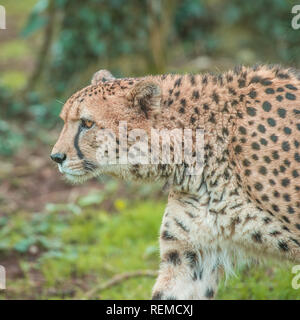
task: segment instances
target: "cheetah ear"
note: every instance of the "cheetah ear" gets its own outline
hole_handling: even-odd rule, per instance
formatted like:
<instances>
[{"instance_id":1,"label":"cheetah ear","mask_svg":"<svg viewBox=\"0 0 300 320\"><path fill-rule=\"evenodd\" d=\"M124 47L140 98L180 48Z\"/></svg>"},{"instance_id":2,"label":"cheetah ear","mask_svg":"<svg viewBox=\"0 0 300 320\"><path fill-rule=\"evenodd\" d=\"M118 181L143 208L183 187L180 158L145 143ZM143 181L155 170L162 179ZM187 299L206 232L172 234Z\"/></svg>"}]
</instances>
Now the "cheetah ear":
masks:
<instances>
[{"instance_id":1,"label":"cheetah ear","mask_svg":"<svg viewBox=\"0 0 300 320\"><path fill-rule=\"evenodd\" d=\"M91 82L92 85L96 85L102 82L105 82L110 80L114 80L116 78L107 70L103 69L98 71L93 75Z\"/></svg>"},{"instance_id":2,"label":"cheetah ear","mask_svg":"<svg viewBox=\"0 0 300 320\"><path fill-rule=\"evenodd\" d=\"M143 80L136 84L127 95L128 100L133 103L133 107L138 108L145 113L145 114L148 119L148 115L151 114L151 116L160 112L161 98L162 95L160 86L156 83L152 81Z\"/></svg>"}]
</instances>

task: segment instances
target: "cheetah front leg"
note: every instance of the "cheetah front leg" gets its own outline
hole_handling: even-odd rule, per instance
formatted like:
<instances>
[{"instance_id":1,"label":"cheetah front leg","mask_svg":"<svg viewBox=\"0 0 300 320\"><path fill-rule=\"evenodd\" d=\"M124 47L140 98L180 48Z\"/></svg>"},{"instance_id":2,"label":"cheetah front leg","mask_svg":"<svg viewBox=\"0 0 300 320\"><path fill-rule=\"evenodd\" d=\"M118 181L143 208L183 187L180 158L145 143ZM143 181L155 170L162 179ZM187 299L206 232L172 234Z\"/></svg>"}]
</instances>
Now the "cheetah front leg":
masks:
<instances>
[{"instance_id":1,"label":"cheetah front leg","mask_svg":"<svg viewBox=\"0 0 300 320\"><path fill-rule=\"evenodd\" d=\"M200 215L205 216L206 206L199 204L198 199L191 200L188 196L184 197L173 197L171 194L164 216L161 228L160 237L160 246L161 264L158 278L153 289L152 299L180 299L184 300L191 299L211 299L216 295L219 280L222 270L219 263L220 259L218 252L213 246L207 245L206 241L207 227Z\"/></svg>"},{"instance_id":2,"label":"cheetah front leg","mask_svg":"<svg viewBox=\"0 0 300 320\"><path fill-rule=\"evenodd\" d=\"M158 278L153 289L152 299L157 300L194 300L213 299L217 291L220 273L218 266L217 258L210 255L204 256L202 251L183 246L178 243L170 245L167 241L176 241L172 240L161 240L161 253L162 259Z\"/></svg>"}]
</instances>

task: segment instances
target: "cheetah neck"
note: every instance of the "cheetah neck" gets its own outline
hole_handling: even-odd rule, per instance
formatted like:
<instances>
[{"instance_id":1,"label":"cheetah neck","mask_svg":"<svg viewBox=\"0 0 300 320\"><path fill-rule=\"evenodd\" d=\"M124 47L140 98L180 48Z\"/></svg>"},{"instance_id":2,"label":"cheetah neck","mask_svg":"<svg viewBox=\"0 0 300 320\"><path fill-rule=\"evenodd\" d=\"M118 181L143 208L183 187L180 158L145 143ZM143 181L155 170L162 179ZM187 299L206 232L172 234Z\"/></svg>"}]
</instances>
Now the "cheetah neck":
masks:
<instances>
[{"instance_id":1,"label":"cheetah neck","mask_svg":"<svg viewBox=\"0 0 300 320\"><path fill-rule=\"evenodd\" d=\"M233 89L238 79L234 74L229 74L217 76L208 74L204 75L166 75L161 77L161 84L163 93L162 106L162 118L160 126L164 128L200 129L204 129L204 166L200 177L197 178L186 175L186 169L184 165L178 166L174 168L171 178L173 187L184 192L199 194L200 190L204 194L203 190L213 189L216 184L215 177L224 175L224 170L227 174L228 169L226 164L228 155L228 146L233 130L235 119L241 115L241 111L237 106L244 102L244 94ZM209 186L204 187L203 184L208 182ZM214 171L216 175L212 174Z\"/></svg>"}]
</instances>

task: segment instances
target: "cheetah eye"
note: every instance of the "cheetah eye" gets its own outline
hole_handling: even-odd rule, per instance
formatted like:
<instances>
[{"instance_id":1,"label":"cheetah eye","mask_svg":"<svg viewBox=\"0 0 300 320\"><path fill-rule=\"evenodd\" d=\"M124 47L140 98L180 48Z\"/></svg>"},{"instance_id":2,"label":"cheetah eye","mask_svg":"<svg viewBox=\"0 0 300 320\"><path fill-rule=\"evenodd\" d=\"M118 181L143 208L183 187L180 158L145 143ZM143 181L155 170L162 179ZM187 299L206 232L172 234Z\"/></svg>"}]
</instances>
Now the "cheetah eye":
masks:
<instances>
[{"instance_id":1,"label":"cheetah eye","mask_svg":"<svg viewBox=\"0 0 300 320\"><path fill-rule=\"evenodd\" d=\"M93 121L85 119L81 119L81 127L86 128L84 129L89 129L93 127L94 123Z\"/></svg>"}]
</instances>

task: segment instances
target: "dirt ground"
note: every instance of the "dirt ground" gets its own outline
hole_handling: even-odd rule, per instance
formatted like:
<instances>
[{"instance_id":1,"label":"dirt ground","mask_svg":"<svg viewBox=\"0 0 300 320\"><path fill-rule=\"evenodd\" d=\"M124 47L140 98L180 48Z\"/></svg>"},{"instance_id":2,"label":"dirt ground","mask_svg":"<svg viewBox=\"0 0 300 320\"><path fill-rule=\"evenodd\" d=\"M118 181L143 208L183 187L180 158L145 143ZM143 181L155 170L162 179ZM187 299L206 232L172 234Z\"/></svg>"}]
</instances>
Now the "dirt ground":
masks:
<instances>
[{"instance_id":1,"label":"dirt ground","mask_svg":"<svg viewBox=\"0 0 300 320\"><path fill-rule=\"evenodd\" d=\"M31 150L25 149L19 152L16 156L9 160L1 159L0 172L0 214L10 214L17 210L21 210L33 212L37 212L43 209L46 203L72 202L80 195L85 195L93 188L101 188L99 182L95 180L90 181L83 185L71 185L64 181L55 164L53 164L49 156L50 148L40 147L37 149Z\"/></svg>"}]
</instances>

